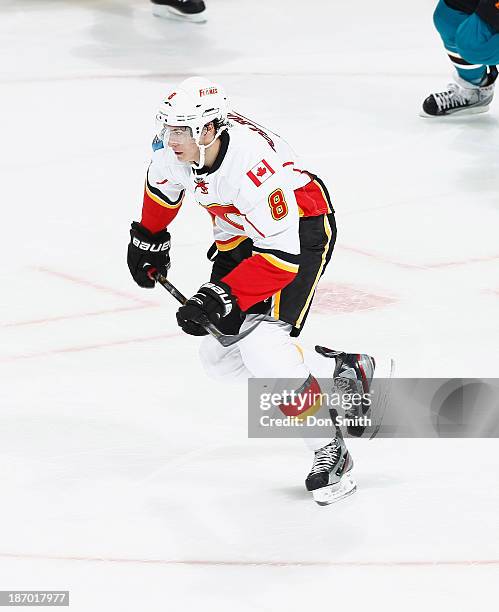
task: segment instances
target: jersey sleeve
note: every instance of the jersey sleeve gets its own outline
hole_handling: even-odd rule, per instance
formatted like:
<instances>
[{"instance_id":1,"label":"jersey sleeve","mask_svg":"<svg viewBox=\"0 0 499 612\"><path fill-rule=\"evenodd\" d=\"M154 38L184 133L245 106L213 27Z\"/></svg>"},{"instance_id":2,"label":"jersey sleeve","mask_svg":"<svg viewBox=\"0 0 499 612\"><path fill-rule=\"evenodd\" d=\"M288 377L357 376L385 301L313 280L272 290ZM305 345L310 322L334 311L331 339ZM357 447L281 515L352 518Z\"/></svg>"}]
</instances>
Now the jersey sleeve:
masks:
<instances>
[{"instance_id":1,"label":"jersey sleeve","mask_svg":"<svg viewBox=\"0 0 499 612\"><path fill-rule=\"evenodd\" d=\"M278 158L268 156L255 165L248 167L247 172L241 174L240 187L235 204L245 219L246 224L252 231L253 255L242 262L221 280L228 284L243 312L254 304L264 300L280 291L295 278L299 268L300 252L299 227L299 213L291 182L290 172L283 167Z\"/></svg>"},{"instance_id":2,"label":"jersey sleeve","mask_svg":"<svg viewBox=\"0 0 499 612\"><path fill-rule=\"evenodd\" d=\"M182 204L185 192L183 186L177 182L173 172L165 162L163 144L156 138L153 143L153 156L146 175L144 190L141 224L153 233L163 230L171 223L177 214Z\"/></svg>"}]
</instances>

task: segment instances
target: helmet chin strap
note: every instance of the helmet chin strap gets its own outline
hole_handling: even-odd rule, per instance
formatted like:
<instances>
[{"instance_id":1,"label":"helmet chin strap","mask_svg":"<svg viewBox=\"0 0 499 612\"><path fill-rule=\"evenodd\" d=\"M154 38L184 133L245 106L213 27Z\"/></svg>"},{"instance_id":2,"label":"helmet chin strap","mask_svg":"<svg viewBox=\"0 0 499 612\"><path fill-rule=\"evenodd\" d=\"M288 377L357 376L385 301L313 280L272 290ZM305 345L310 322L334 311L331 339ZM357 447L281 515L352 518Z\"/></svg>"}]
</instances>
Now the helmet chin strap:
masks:
<instances>
[{"instance_id":1,"label":"helmet chin strap","mask_svg":"<svg viewBox=\"0 0 499 612\"><path fill-rule=\"evenodd\" d=\"M213 139L210 143L206 145L202 145L198 143L200 158L198 163L192 161L192 165L194 169L198 170L204 167L205 161L206 149L212 146L217 139L220 135L228 126L222 126L216 133Z\"/></svg>"}]
</instances>

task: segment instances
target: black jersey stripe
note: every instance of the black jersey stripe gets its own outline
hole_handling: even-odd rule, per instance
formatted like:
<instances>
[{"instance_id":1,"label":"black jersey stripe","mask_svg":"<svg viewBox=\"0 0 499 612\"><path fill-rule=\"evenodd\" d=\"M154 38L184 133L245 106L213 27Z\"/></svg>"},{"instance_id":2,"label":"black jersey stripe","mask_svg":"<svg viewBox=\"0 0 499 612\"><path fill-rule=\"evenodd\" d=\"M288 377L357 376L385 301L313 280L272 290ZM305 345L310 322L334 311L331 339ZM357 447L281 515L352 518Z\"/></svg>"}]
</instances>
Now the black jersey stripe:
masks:
<instances>
[{"instance_id":1,"label":"black jersey stripe","mask_svg":"<svg viewBox=\"0 0 499 612\"><path fill-rule=\"evenodd\" d=\"M272 255L282 260L291 264L299 265L300 261L300 255L291 254L280 250L272 249L266 249L253 246L252 250L256 253L259 253Z\"/></svg>"}]
</instances>

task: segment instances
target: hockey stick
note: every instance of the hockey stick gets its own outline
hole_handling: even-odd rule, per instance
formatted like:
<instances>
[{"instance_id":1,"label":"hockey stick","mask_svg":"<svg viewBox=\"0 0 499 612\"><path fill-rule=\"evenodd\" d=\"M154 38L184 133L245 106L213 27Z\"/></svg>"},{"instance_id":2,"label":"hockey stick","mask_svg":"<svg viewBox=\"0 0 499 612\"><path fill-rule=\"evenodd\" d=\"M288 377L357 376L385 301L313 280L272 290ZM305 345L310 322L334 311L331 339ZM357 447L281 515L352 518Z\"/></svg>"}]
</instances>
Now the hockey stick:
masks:
<instances>
[{"instance_id":1,"label":"hockey stick","mask_svg":"<svg viewBox=\"0 0 499 612\"><path fill-rule=\"evenodd\" d=\"M254 324L243 332L233 335L229 335L223 334L204 314L200 319L199 324L214 338L224 347L228 347L238 342L250 334L264 319L269 314L270 310L255 321ZM147 271L148 276L153 280L157 282L169 292L177 301L183 305L186 303L187 299L165 276L157 272L154 268L150 267Z\"/></svg>"}]
</instances>

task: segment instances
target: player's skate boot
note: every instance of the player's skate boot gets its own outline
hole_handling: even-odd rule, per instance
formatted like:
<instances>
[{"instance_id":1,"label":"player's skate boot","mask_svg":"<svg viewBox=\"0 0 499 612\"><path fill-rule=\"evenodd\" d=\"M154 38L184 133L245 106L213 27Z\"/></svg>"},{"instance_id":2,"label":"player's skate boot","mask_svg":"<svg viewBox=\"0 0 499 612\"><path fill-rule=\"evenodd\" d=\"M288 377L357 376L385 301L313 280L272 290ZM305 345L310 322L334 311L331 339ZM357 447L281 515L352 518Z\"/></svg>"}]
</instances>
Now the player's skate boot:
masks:
<instances>
[{"instance_id":1,"label":"player's skate boot","mask_svg":"<svg viewBox=\"0 0 499 612\"><path fill-rule=\"evenodd\" d=\"M421 115L425 117L440 117L452 115L465 115L483 113L487 111L493 98L494 90L494 83L497 77L497 70L495 66L490 68L480 85L475 85L456 76L454 83L450 83L445 91L432 94L424 100Z\"/></svg>"},{"instance_id":2,"label":"player's skate boot","mask_svg":"<svg viewBox=\"0 0 499 612\"><path fill-rule=\"evenodd\" d=\"M336 359L333 375L333 392L351 395L355 393L355 405L351 402L345 402L351 408L345 408L345 416L348 434L355 437L361 437L365 430L369 419L372 403L371 398L365 396L370 392L376 364L374 358L366 354L351 354L339 351L335 351L321 346L316 346L315 350L324 357Z\"/></svg>"},{"instance_id":3,"label":"player's skate boot","mask_svg":"<svg viewBox=\"0 0 499 612\"><path fill-rule=\"evenodd\" d=\"M152 4L152 11L155 16L177 19L187 21L198 22L198 23L206 21L206 7L203 0L151 0Z\"/></svg>"},{"instance_id":4,"label":"player's skate boot","mask_svg":"<svg viewBox=\"0 0 499 612\"><path fill-rule=\"evenodd\" d=\"M350 454L346 448L344 440L340 437L335 437L329 444L315 451L314 461L311 471L307 477L305 483L307 490L311 492L315 501L320 505L327 505L335 502L353 493L357 486L350 474L353 467L353 461Z\"/></svg>"}]
</instances>

